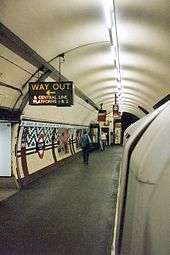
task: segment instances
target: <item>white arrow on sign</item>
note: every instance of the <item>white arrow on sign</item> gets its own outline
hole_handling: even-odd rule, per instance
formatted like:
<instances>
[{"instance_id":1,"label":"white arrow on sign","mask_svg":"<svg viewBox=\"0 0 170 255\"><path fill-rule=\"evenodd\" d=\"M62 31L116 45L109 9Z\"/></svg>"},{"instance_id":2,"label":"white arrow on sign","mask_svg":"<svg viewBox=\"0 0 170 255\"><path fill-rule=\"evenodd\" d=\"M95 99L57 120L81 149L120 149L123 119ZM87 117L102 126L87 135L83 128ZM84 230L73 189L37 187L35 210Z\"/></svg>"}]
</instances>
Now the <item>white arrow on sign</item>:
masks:
<instances>
[{"instance_id":1,"label":"white arrow on sign","mask_svg":"<svg viewBox=\"0 0 170 255\"><path fill-rule=\"evenodd\" d=\"M49 96L53 94L57 94L56 93L49 90L45 93Z\"/></svg>"}]
</instances>

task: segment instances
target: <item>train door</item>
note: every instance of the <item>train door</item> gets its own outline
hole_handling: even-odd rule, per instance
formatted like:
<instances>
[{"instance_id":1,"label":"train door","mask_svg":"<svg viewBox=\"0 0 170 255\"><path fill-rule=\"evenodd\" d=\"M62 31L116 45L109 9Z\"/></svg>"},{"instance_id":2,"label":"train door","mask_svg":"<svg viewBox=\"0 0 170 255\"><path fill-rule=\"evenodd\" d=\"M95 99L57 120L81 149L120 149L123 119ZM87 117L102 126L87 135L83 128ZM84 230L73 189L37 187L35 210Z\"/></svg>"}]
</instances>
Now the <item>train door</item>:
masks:
<instances>
[{"instance_id":1,"label":"train door","mask_svg":"<svg viewBox=\"0 0 170 255\"><path fill-rule=\"evenodd\" d=\"M6 177L11 176L11 124L9 123L0 123L0 177Z\"/></svg>"}]
</instances>

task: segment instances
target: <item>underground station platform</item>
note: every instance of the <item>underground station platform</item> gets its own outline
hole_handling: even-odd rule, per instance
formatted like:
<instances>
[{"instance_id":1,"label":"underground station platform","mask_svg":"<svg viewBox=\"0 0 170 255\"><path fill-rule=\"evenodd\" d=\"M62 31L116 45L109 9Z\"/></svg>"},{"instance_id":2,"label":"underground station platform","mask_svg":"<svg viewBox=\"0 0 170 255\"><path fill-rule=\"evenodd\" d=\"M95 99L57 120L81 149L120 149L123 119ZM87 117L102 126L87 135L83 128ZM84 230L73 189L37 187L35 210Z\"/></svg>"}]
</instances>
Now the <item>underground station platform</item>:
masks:
<instances>
[{"instance_id":1,"label":"underground station platform","mask_svg":"<svg viewBox=\"0 0 170 255\"><path fill-rule=\"evenodd\" d=\"M113 236L119 174L119 169L121 160L122 146L107 147L105 151L95 151L91 153L88 165L83 164L82 155L80 152L74 159L69 159L66 163L55 169L47 175L40 178L26 187L0 203L0 254L7 255L69 255L103 255L110 254Z\"/></svg>"}]
</instances>

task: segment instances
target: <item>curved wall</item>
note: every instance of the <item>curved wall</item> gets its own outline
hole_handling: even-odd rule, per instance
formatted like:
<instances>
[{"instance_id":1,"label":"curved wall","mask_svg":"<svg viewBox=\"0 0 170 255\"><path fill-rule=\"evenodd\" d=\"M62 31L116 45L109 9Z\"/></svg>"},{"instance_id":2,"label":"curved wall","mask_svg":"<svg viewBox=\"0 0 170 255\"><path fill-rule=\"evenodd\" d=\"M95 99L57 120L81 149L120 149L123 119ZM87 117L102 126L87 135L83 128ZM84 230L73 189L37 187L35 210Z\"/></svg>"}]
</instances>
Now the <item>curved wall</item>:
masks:
<instances>
[{"instance_id":1,"label":"curved wall","mask_svg":"<svg viewBox=\"0 0 170 255\"><path fill-rule=\"evenodd\" d=\"M83 125L67 124L51 122L46 122L38 121L34 120L22 119L21 123L13 127L13 145L13 162L17 162L13 164L13 173L18 181L21 185L25 185L30 182L35 178L48 172L53 166L57 167L57 163L62 160L72 156L80 151L79 141L83 130L88 128L88 126ZM14 155L15 150L15 157Z\"/></svg>"},{"instance_id":2,"label":"curved wall","mask_svg":"<svg viewBox=\"0 0 170 255\"><path fill-rule=\"evenodd\" d=\"M22 114L22 117L25 118L54 122L64 123L68 123L82 125L88 125L92 121L96 121L97 117L97 111L92 107L81 99L76 96L74 98L74 105L70 107L65 107L45 106L31 106L27 104Z\"/></svg>"}]
</instances>

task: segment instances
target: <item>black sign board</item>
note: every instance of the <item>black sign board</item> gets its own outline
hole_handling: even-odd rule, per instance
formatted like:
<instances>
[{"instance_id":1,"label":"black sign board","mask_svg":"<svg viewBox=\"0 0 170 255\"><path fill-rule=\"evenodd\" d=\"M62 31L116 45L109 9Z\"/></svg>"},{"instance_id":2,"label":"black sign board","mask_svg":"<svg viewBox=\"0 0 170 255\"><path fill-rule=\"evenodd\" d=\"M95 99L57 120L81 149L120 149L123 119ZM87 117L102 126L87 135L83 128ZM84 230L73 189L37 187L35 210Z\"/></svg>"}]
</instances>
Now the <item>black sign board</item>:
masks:
<instances>
[{"instance_id":1,"label":"black sign board","mask_svg":"<svg viewBox=\"0 0 170 255\"><path fill-rule=\"evenodd\" d=\"M29 104L32 105L53 105L62 107L69 106L73 105L73 82L71 81L63 81L61 82L30 82L29 85Z\"/></svg>"}]
</instances>

